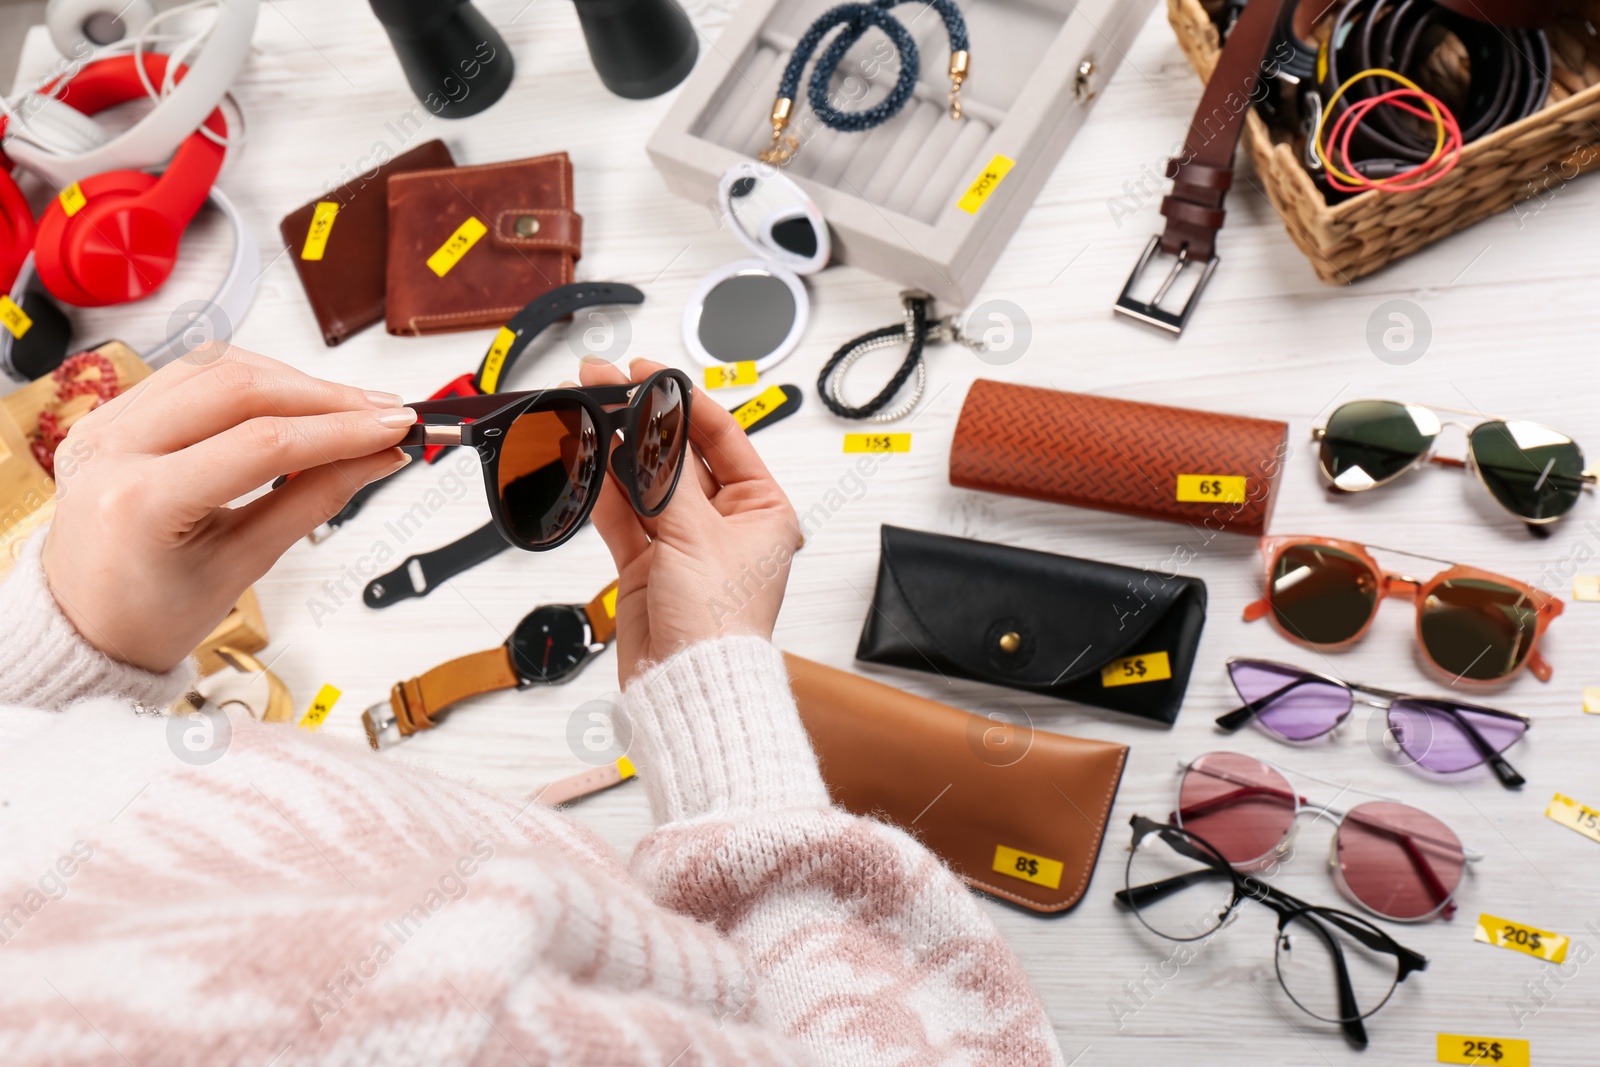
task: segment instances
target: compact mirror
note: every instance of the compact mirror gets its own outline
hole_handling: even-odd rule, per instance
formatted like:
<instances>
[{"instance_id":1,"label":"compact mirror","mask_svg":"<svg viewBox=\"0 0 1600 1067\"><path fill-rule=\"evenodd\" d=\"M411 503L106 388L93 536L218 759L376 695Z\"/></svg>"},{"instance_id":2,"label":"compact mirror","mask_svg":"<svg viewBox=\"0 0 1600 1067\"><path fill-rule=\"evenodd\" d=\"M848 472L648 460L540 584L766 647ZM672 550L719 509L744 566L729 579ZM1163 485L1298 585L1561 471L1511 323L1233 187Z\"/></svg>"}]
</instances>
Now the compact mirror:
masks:
<instances>
[{"instance_id":1,"label":"compact mirror","mask_svg":"<svg viewBox=\"0 0 1600 1067\"><path fill-rule=\"evenodd\" d=\"M703 279L691 297L684 316L684 343L696 360L705 365L750 360L760 373L793 351L803 333L809 314L809 295L799 275L813 273L826 266L832 250L827 225L815 203L793 181L769 164L742 162L727 170L719 184L719 205L732 230L757 257L729 262Z\"/></svg>"}]
</instances>

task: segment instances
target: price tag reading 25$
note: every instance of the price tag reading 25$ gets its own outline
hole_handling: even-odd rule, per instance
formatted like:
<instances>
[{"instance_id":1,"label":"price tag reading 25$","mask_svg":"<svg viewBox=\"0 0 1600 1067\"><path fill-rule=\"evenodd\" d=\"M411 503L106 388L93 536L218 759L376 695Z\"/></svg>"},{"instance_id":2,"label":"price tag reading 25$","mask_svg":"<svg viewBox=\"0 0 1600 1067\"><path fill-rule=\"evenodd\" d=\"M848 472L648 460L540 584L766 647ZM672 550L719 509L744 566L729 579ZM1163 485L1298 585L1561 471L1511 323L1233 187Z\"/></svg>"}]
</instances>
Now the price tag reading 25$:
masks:
<instances>
[{"instance_id":1,"label":"price tag reading 25$","mask_svg":"<svg viewBox=\"0 0 1600 1067\"><path fill-rule=\"evenodd\" d=\"M1478 1067L1530 1067L1530 1044L1528 1040L1447 1034L1437 1034L1437 1062Z\"/></svg>"}]
</instances>

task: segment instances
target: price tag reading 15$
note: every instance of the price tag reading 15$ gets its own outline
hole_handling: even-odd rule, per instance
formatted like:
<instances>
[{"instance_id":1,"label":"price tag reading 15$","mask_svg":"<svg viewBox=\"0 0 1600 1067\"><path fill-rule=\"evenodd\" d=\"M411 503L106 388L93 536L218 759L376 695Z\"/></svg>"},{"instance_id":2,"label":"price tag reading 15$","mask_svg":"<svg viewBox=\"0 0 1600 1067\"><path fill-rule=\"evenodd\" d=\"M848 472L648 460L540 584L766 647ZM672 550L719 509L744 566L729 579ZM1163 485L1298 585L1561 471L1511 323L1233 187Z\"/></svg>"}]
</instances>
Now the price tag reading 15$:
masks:
<instances>
[{"instance_id":1,"label":"price tag reading 15$","mask_svg":"<svg viewBox=\"0 0 1600 1067\"><path fill-rule=\"evenodd\" d=\"M883 433L879 434L859 433L849 433L844 435L843 451L847 453L902 453L911 451L911 433Z\"/></svg>"},{"instance_id":2,"label":"price tag reading 15$","mask_svg":"<svg viewBox=\"0 0 1600 1067\"><path fill-rule=\"evenodd\" d=\"M1437 1063L1467 1065L1467 1067L1530 1067L1530 1044L1527 1040L1448 1034L1437 1034Z\"/></svg>"}]
</instances>

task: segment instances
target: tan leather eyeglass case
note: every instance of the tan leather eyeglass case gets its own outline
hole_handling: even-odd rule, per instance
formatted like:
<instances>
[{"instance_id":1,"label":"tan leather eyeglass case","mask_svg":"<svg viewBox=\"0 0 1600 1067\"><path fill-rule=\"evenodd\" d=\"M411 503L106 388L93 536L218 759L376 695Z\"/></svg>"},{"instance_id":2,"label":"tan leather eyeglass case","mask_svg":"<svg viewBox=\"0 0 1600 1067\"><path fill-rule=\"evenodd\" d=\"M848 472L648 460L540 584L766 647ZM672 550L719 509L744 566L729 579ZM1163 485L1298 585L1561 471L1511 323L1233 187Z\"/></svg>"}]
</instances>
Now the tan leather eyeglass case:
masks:
<instances>
[{"instance_id":1,"label":"tan leather eyeglass case","mask_svg":"<svg viewBox=\"0 0 1600 1067\"><path fill-rule=\"evenodd\" d=\"M834 803L853 814L878 818L912 832L972 887L1039 913L1064 913L1081 899L1089 884L1128 752L1126 745L1070 737L976 715L792 655L786 655L793 691Z\"/></svg>"}]
</instances>

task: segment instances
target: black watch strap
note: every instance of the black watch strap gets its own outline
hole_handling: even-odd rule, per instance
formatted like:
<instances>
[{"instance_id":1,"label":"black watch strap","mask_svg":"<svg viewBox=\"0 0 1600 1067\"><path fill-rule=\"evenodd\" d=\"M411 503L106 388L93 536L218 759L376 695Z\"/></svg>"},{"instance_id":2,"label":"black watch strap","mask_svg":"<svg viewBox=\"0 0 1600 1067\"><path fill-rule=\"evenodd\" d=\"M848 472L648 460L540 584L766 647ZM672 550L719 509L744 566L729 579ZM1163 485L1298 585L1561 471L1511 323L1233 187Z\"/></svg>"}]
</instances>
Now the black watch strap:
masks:
<instances>
[{"instance_id":1,"label":"black watch strap","mask_svg":"<svg viewBox=\"0 0 1600 1067\"><path fill-rule=\"evenodd\" d=\"M500 329L473 378L473 383L482 393L494 393L527 346L547 328L585 308L596 305L642 304L645 298L639 289L620 282L581 282L556 288L529 302Z\"/></svg>"},{"instance_id":2,"label":"black watch strap","mask_svg":"<svg viewBox=\"0 0 1600 1067\"><path fill-rule=\"evenodd\" d=\"M426 595L445 581L495 556L510 547L494 525L490 523L441 548L409 557L393 570L370 581L363 591L363 599L368 608L385 608L403 600ZM419 587L413 578L412 569L414 563L419 569L423 584Z\"/></svg>"}]
</instances>

